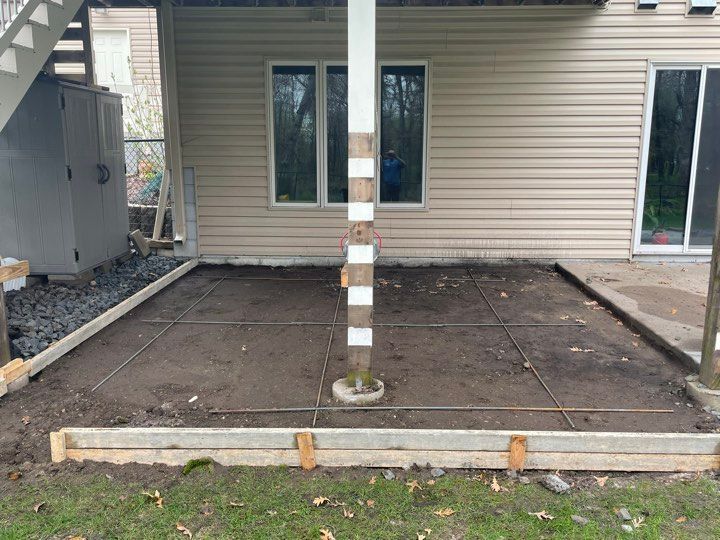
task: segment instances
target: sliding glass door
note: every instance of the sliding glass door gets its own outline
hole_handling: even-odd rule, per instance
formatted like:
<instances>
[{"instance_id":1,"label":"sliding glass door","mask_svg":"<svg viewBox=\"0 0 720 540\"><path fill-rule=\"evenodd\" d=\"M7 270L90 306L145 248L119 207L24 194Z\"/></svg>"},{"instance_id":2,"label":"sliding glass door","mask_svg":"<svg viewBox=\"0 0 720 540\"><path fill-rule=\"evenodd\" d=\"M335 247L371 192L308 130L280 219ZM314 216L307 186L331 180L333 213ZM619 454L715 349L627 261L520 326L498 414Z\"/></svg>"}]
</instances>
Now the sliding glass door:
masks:
<instances>
[{"instance_id":1,"label":"sliding glass door","mask_svg":"<svg viewBox=\"0 0 720 540\"><path fill-rule=\"evenodd\" d=\"M636 253L679 253L708 251L712 243L720 174L720 155L714 145L720 130L720 67L689 66L685 67L658 67L654 69L649 97L650 122L646 127L643 157L640 224L636 241Z\"/></svg>"}]
</instances>

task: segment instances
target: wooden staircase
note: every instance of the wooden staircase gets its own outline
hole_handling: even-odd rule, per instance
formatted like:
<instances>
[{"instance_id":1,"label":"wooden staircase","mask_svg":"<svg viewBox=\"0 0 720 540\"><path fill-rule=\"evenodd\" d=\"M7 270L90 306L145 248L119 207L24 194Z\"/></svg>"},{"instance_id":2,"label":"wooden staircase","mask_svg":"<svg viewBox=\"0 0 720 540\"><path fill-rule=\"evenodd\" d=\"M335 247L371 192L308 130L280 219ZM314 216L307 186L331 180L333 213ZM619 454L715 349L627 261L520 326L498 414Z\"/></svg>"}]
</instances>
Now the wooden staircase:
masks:
<instances>
[{"instance_id":1,"label":"wooden staircase","mask_svg":"<svg viewBox=\"0 0 720 540\"><path fill-rule=\"evenodd\" d=\"M56 45L63 35L84 0L0 0L0 130L2 130L34 80L47 61Z\"/></svg>"}]
</instances>

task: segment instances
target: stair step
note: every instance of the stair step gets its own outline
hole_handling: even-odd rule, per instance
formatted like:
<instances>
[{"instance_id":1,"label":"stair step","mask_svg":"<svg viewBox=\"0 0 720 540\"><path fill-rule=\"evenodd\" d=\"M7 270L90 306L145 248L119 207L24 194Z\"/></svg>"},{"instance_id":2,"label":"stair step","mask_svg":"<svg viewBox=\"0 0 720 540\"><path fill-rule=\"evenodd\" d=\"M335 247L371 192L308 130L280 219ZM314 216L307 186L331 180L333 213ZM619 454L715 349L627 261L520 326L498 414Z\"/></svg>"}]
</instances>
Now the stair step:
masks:
<instances>
[{"instance_id":1,"label":"stair step","mask_svg":"<svg viewBox=\"0 0 720 540\"><path fill-rule=\"evenodd\" d=\"M16 50L12 47L8 47L0 56L0 73L13 76L17 76L17 65Z\"/></svg>"},{"instance_id":2,"label":"stair step","mask_svg":"<svg viewBox=\"0 0 720 540\"><path fill-rule=\"evenodd\" d=\"M29 23L45 27L50 28L48 9L48 4L44 3L40 3L29 18Z\"/></svg>"},{"instance_id":3,"label":"stair step","mask_svg":"<svg viewBox=\"0 0 720 540\"><path fill-rule=\"evenodd\" d=\"M51 3L55 4L59 6L63 6L63 0L45 0L47 1L50 3Z\"/></svg>"},{"instance_id":4,"label":"stair step","mask_svg":"<svg viewBox=\"0 0 720 540\"><path fill-rule=\"evenodd\" d=\"M68 27L63 34L60 41L82 41L84 32L84 29L81 27Z\"/></svg>"},{"instance_id":5,"label":"stair step","mask_svg":"<svg viewBox=\"0 0 720 540\"><path fill-rule=\"evenodd\" d=\"M17 48L22 48L27 50L34 51L33 31L33 27L29 24L25 24L19 31L16 36L12 41L12 45Z\"/></svg>"}]
</instances>

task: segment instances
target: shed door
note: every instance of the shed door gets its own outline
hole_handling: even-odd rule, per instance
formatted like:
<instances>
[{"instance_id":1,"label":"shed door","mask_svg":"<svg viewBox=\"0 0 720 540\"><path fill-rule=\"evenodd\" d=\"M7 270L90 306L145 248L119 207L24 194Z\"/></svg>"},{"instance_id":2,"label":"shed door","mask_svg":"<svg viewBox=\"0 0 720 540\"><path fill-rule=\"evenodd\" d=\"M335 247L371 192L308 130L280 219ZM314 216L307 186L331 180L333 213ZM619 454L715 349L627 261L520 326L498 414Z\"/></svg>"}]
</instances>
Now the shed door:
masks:
<instances>
[{"instance_id":1,"label":"shed door","mask_svg":"<svg viewBox=\"0 0 720 540\"><path fill-rule=\"evenodd\" d=\"M94 92L69 88L64 88L65 104L64 115L68 161L72 173L71 188L77 255L79 268L85 269L101 263L107 258L103 214L102 187L98 181L99 175L98 166L99 162L98 129L96 97Z\"/></svg>"},{"instance_id":2,"label":"shed door","mask_svg":"<svg viewBox=\"0 0 720 540\"><path fill-rule=\"evenodd\" d=\"M125 171L124 146L121 101L118 97L99 94L97 98L100 153L100 161L107 168L106 181L102 186L102 194L104 213L104 224L107 241L107 257L111 258L122 254L128 251L128 241L127 237L129 226Z\"/></svg>"}]
</instances>

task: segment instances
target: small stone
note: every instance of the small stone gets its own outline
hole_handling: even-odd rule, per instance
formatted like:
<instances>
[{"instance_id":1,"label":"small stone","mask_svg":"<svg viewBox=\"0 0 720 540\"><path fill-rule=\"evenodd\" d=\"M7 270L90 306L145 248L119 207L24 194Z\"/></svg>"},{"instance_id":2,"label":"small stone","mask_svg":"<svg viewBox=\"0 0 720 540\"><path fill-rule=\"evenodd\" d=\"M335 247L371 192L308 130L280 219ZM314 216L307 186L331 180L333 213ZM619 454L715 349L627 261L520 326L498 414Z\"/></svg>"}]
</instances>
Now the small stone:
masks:
<instances>
[{"instance_id":1,"label":"small stone","mask_svg":"<svg viewBox=\"0 0 720 540\"><path fill-rule=\"evenodd\" d=\"M115 423L120 424L128 424L129 422L129 420L125 417L121 416L117 416L115 419Z\"/></svg>"},{"instance_id":2,"label":"small stone","mask_svg":"<svg viewBox=\"0 0 720 540\"><path fill-rule=\"evenodd\" d=\"M432 468L430 472L431 476L436 477L440 477L446 474L444 470L440 468Z\"/></svg>"},{"instance_id":3,"label":"small stone","mask_svg":"<svg viewBox=\"0 0 720 540\"><path fill-rule=\"evenodd\" d=\"M544 476L541 480L541 484L548 489L554 492L559 494L564 493L570 490L571 486L564 481L559 476L551 474Z\"/></svg>"},{"instance_id":4,"label":"small stone","mask_svg":"<svg viewBox=\"0 0 720 540\"><path fill-rule=\"evenodd\" d=\"M622 530L626 532L631 533L634 531L633 527L627 524L622 524L624 525L621 525Z\"/></svg>"},{"instance_id":5,"label":"small stone","mask_svg":"<svg viewBox=\"0 0 720 540\"><path fill-rule=\"evenodd\" d=\"M393 480L397 477L396 476L391 470L387 469L388 470L383 470L381 474L387 480Z\"/></svg>"},{"instance_id":6,"label":"small stone","mask_svg":"<svg viewBox=\"0 0 720 540\"><path fill-rule=\"evenodd\" d=\"M631 521L632 517L630 513L627 509L623 507L624 508L619 508L616 512L617 516L624 521Z\"/></svg>"},{"instance_id":7,"label":"small stone","mask_svg":"<svg viewBox=\"0 0 720 540\"><path fill-rule=\"evenodd\" d=\"M589 523L589 519L586 518L578 515L571 515L571 520L575 523L581 526L585 526Z\"/></svg>"},{"instance_id":8,"label":"small stone","mask_svg":"<svg viewBox=\"0 0 720 540\"><path fill-rule=\"evenodd\" d=\"M506 474L509 478L516 479L518 475L516 470L511 469L507 469L505 472Z\"/></svg>"},{"instance_id":9,"label":"small stone","mask_svg":"<svg viewBox=\"0 0 720 540\"><path fill-rule=\"evenodd\" d=\"M524 476L518 476L517 481L521 484L526 485L530 484L530 480L528 477Z\"/></svg>"}]
</instances>

